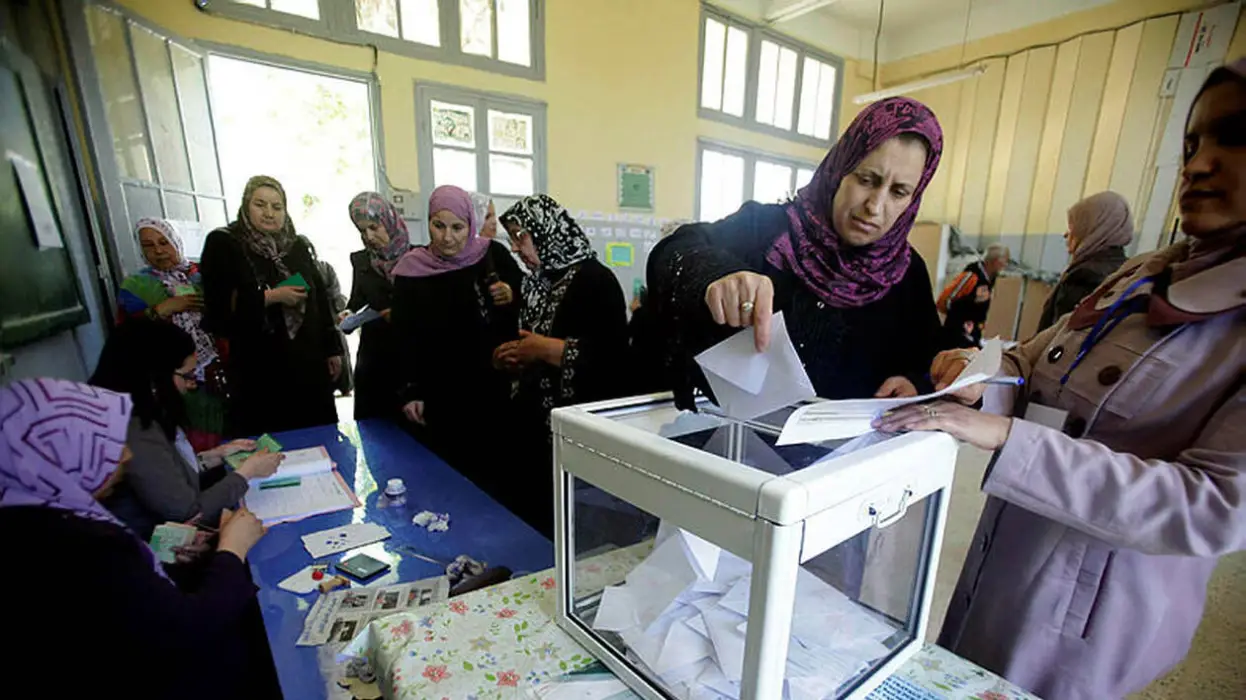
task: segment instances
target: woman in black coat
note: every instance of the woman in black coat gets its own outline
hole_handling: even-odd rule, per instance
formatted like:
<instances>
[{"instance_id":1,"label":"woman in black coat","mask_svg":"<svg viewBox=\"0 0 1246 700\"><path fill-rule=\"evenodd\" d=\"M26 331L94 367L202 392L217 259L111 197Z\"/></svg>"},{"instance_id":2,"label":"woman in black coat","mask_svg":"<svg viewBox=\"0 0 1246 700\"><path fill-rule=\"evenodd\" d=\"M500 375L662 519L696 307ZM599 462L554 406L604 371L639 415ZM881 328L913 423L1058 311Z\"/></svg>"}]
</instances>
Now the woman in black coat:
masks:
<instances>
[{"instance_id":1,"label":"woman in black coat","mask_svg":"<svg viewBox=\"0 0 1246 700\"><path fill-rule=\"evenodd\" d=\"M493 348L516 337L518 329L518 304L513 290L520 284L520 269L504 246L479 237L479 226L468 193L454 186L441 186L432 193L429 204L430 245L409 250L394 268L394 293L392 317L399 347L403 415L416 426L416 435L448 463L488 492L496 494L494 481L506 439L496 435L481 440L481 425L489 422L488 413L502 418L509 414L509 383L504 374L494 369L491 362Z\"/></svg>"},{"instance_id":2,"label":"woman in black coat","mask_svg":"<svg viewBox=\"0 0 1246 700\"><path fill-rule=\"evenodd\" d=\"M494 353L494 364L517 376L514 413L522 470L511 473L516 482L508 494L508 506L534 527L550 536L553 525L553 496L550 415L552 408L616 397L627 390L629 343L625 298L615 275L598 261L584 232L560 204L545 194L524 198L499 217L515 249L532 272L524 281L520 339L499 346Z\"/></svg>"},{"instance_id":3,"label":"woman in black coat","mask_svg":"<svg viewBox=\"0 0 1246 700\"><path fill-rule=\"evenodd\" d=\"M365 248L350 255L353 275L350 297L346 306L354 313L366 307L382 314L381 318L365 323L360 329L360 337L355 373L355 419L375 418L400 419L402 402L400 376L401 356L399 352L398 337L391 320L394 290L393 271L399 261L411 248L407 226L395 208L384 196L375 192L363 192L356 196L349 205L350 218L361 234Z\"/></svg>"},{"instance_id":4,"label":"woman in black coat","mask_svg":"<svg viewBox=\"0 0 1246 700\"><path fill-rule=\"evenodd\" d=\"M37 586L15 568L0 580L0 597L9 602L5 620L22 638L5 652L6 667L15 671L5 681L5 697L211 698L281 696L275 685L261 686L256 683L271 666L245 557L266 530L254 515L243 509L223 517L217 543L197 549L194 562L162 565L152 550L99 503L121 481L130 453L125 443L132 405L128 395L62 380L22 380L0 390L0 530L9 536L5 552L12 562L32 564L40 574ZM89 633L99 638L78 654L70 639Z\"/></svg>"},{"instance_id":5,"label":"woman in black coat","mask_svg":"<svg viewBox=\"0 0 1246 700\"><path fill-rule=\"evenodd\" d=\"M906 240L924 191L938 164L942 146L941 131L933 112L914 99L894 98L872 104L861 112L823 161L811 181L790 203L779 205L745 204L738 212L717 223L687 225L656 246L648 261L649 297L672 356L680 405L691 408L693 385L710 390L692 358L742 326L753 326L758 349L768 346L772 312L783 311L787 331L819 397L834 399L913 395L931 389L927 374L939 346L940 327L926 266Z\"/></svg>"},{"instance_id":6,"label":"woman in black coat","mask_svg":"<svg viewBox=\"0 0 1246 700\"><path fill-rule=\"evenodd\" d=\"M1044 305L1037 330L1041 332L1066 313L1070 313L1082 299L1093 291L1112 273L1119 269L1126 259L1125 248L1133 238L1133 223L1128 204L1122 196L1114 192L1105 191L1079 201L1068 210L1068 231L1064 234L1071 260Z\"/></svg>"},{"instance_id":7,"label":"woman in black coat","mask_svg":"<svg viewBox=\"0 0 1246 700\"><path fill-rule=\"evenodd\" d=\"M227 227L213 231L206 240L200 265L204 287L204 327L228 344L227 367L230 386L230 432L235 435L251 435L337 423L332 383L341 370L341 344L325 286L310 250L296 235L286 210L286 196L281 184L271 177L257 176L248 180L237 219Z\"/></svg>"}]
</instances>

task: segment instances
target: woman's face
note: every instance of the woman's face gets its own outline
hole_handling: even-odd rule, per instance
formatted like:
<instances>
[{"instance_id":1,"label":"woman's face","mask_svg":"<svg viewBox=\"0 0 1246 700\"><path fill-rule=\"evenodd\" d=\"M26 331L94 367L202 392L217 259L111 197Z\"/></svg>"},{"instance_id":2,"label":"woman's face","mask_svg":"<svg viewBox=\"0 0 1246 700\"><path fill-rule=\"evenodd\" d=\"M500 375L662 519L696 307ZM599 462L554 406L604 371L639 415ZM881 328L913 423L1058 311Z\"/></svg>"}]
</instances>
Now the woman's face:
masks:
<instances>
[{"instance_id":1,"label":"woman's face","mask_svg":"<svg viewBox=\"0 0 1246 700\"><path fill-rule=\"evenodd\" d=\"M163 233L156 229L146 227L139 230L139 235L142 252L146 261L157 270L166 271L175 268L181 261L177 249L171 244Z\"/></svg>"},{"instance_id":2,"label":"woman's face","mask_svg":"<svg viewBox=\"0 0 1246 700\"><path fill-rule=\"evenodd\" d=\"M1073 255L1077 248L1080 242L1074 230L1071 214L1067 218L1067 228L1064 237L1066 245L1066 249L1069 255Z\"/></svg>"},{"instance_id":3,"label":"woman's face","mask_svg":"<svg viewBox=\"0 0 1246 700\"><path fill-rule=\"evenodd\" d=\"M429 222L429 230L432 247L437 254L444 258L451 258L459 254L465 246L470 232L468 223L448 210L441 210L432 215Z\"/></svg>"},{"instance_id":4,"label":"woman's face","mask_svg":"<svg viewBox=\"0 0 1246 700\"><path fill-rule=\"evenodd\" d=\"M383 224L378 221L363 220L356 225L366 246L372 249L377 250L383 249L389 244L391 239L387 230Z\"/></svg>"},{"instance_id":5,"label":"woman's face","mask_svg":"<svg viewBox=\"0 0 1246 700\"><path fill-rule=\"evenodd\" d=\"M173 384L180 394L184 394L193 389L197 384L195 377L195 372L197 364L197 355L193 353L186 358L182 364L173 374Z\"/></svg>"},{"instance_id":6,"label":"woman's face","mask_svg":"<svg viewBox=\"0 0 1246 700\"><path fill-rule=\"evenodd\" d=\"M1179 199L1183 232L1194 237L1201 237L1246 222L1246 88L1235 82L1218 84L1204 92L1193 107L1184 141L1184 160Z\"/></svg>"},{"instance_id":7,"label":"woman's face","mask_svg":"<svg viewBox=\"0 0 1246 700\"><path fill-rule=\"evenodd\" d=\"M488 205L486 218L481 228L480 236L484 238L492 239L496 237L497 233L497 218L494 204L491 199Z\"/></svg>"},{"instance_id":8,"label":"woman's face","mask_svg":"<svg viewBox=\"0 0 1246 700\"><path fill-rule=\"evenodd\" d=\"M926 154L924 145L917 141L904 141L893 137L867 155L854 171L843 177L832 203L831 219L841 239L851 246L864 246L874 243L884 236L910 204L924 169Z\"/></svg>"},{"instance_id":9,"label":"woman's face","mask_svg":"<svg viewBox=\"0 0 1246 700\"><path fill-rule=\"evenodd\" d=\"M532 271L540 268L540 261L531 234L524 230L517 222L509 221L505 225L513 250L517 252L522 260Z\"/></svg>"},{"instance_id":10,"label":"woman's face","mask_svg":"<svg viewBox=\"0 0 1246 700\"><path fill-rule=\"evenodd\" d=\"M274 188L267 186L261 186L255 189L248 204L248 212L251 225L254 229L267 234L275 234L283 229L286 218L285 205L279 192Z\"/></svg>"}]
</instances>

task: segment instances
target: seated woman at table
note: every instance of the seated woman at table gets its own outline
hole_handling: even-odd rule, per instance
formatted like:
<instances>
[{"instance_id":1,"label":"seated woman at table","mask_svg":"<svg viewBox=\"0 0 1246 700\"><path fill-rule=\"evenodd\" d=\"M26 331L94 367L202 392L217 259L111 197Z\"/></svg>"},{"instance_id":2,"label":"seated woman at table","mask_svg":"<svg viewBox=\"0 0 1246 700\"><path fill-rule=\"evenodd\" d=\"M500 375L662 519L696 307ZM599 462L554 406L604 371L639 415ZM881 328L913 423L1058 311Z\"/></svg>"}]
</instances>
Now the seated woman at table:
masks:
<instances>
[{"instance_id":1,"label":"seated woman at table","mask_svg":"<svg viewBox=\"0 0 1246 700\"><path fill-rule=\"evenodd\" d=\"M1071 206L1067 213L1068 229L1065 234L1070 261L1044 304L1038 327L1038 333L1052 325L1059 317L1071 312L1082 299L1096 289L1108 275L1116 271L1126 260L1125 247L1132 241L1134 227L1127 200L1115 192L1105 191L1086 198Z\"/></svg>"},{"instance_id":2,"label":"seated woman at table","mask_svg":"<svg viewBox=\"0 0 1246 700\"><path fill-rule=\"evenodd\" d=\"M1246 549L1246 264L1246 59L1211 72L1187 118L1179 199L1185 241L1133 259L1051 327L1006 354L1002 371L1026 378L1024 389L979 386L958 395L969 404L984 396L983 413L951 401L903 408L878 424L886 431L941 430L995 454L982 485L988 497L938 643L1036 694L1052 700L1122 698L1147 686L1184 658L1203 615L1208 582L1220 556ZM960 371L965 361L942 354L931 372L943 382Z\"/></svg>"},{"instance_id":3,"label":"seated woman at table","mask_svg":"<svg viewBox=\"0 0 1246 700\"><path fill-rule=\"evenodd\" d=\"M205 296L204 327L228 343L227 367L231 397L229 414L231 435L251 435L337 423L332 384L340 372L342 349L324 282L318 271L312 253L296 234L286 208L286 195L278 180L258 175L247 182L236 220L226 227L214 231L207 237L201 261ZM303 283L285 283L300 274Z\"/></svg>"},{"instance_id":4,"label":"seated woman at table","mask_svg":"<svg viewBox=\"0 0 1246 700\"><path fill-rule=\"evenodd\" d=\"M507 378L491 366L492 349L517 336L518 308L513 290L520 284L521 273L509 253L499 244L479 237L479 227L469 194L456 186L442 186L433 191L429 201L429 245L406 252L394 269L394 299L392 317L398 340L405 417L419 428L416 434L447 462L487 491L495 492L490 480L496 471L497 450L506 448L505 439L480 438L481 409L494 411L502 423L509 415Z\"/></svg>"},{"instance_id":5,"label":"seated woman at table","mask_svg":"<svg viewBox=\"0 0 1246 700\"><path fill-rule=\"evenodd\" d=\"M625 299L616 276L598 261L586 234L562 206L544 194L525 197L498 218L531 274L524 280L520 338L497 346L493 356L495 365L518 378L513 411L520 468L509 473L514 489L508 489L509 507L539 531L551 536L553 527L553 497L550 410L556 407L615 397L626 391L629 348Z\"/></svg>"},{"instance_id":6,"label":"seated woman at table","mask_svg":"<svg viewBox=\"0 0 1246 700\"><path fill-rule=\"evenodd\" d=\"M858 115L820 165L811 181L787 204L746 203L738 212L716 223L686 225L654 247L648 262L649 300L666 342L679 405L691 408L693 384L710 391L692 357L744 326L753 326L758 351L769 346L772 313L782 311L788 333L819 397L835 399L914 395L930 387L926 375L939 344L940 326L925 265L907 239L924 191L939 164L943 135L934 114L922 103L903 97L874 102Z\"/></svg>"},{"instance_id":7,"label":"seated woman at table","mask_svg":"<svg viewBox=\"0 0 1246 700\"><path fill-rule=\"evenodd\" d=\"M165 522L184 522L198 517L204 525L215 527L224 509L235 507L248 488L247 480L272 475L283 455L263 453L252 456L231 472L224 465L225 456L256 448L253 440L237 440L197 453L187 440L185 397L195 388L196 346L191 337L176 326L137 318L118 327L108 338L90 385L130 395L134 404L126 439L133 456L127 467L127 479L104 504L138 536L148 540L154 527Z\"/></svg>"},{"instance_id":8,"label":"seated woman at table","mask_svg":"<svg viewBox=\"0 0 1246 700\"><path fill-rule=\"evenodd\" d=\"M192 563L162 566L151 549L98 502L121 481L130 452L125 444L131 409L129 396L86 385L51 379L20 380L0 390L0 528L7 536L5 554L14 565L0 580L0 597L9 603L5 620L22 638L6 650L5 697L166 697L214 699L254 694L255 659L268 659L262 637L249 636L258 611L245 557L266 530L254 515L243 509L223 516L215 551L205 551ZM24 566L37 576L19 574Z\"/></svg>"},{"instance_id":9,"label":"seated woman at table","mask_svg":"<svg viewBox=\"0 0 1246 700\"><path fill-rule=\"evenodd\" d=\"M203 301L201 276L197 265L186 257L183 243L175 227L168 221L156 218L141 218L136 225L136 235L147 266L124 280L118 294L121 320L140 317L171 323L189 334L194 340L197 362L195 373L199 389L185 396L188 441L198 450L206 450L220 444L226 425L223 365L218 354L215 339L201 327Z\"/></svg>"},{"instance_id":10,"label":"seated woman at table","mask_svg":"<svg viewBox=\"0 0 1246 700\"><path fill-rule=\"evenodd\" d=\"M361 192L349 203L349 216L362 237L364 249L350 254L353 276L348 308L356 313L365 306L382 314L382 318L364 324L359 330L360 335L355 374L355 419L384 418L397 420L401 418L400 376L402 363L396 331L391 321L394 289L393 272L399 261L411 248L407 226L394 206L381 194L374 192Z\"/></svg>"}]
</instances>

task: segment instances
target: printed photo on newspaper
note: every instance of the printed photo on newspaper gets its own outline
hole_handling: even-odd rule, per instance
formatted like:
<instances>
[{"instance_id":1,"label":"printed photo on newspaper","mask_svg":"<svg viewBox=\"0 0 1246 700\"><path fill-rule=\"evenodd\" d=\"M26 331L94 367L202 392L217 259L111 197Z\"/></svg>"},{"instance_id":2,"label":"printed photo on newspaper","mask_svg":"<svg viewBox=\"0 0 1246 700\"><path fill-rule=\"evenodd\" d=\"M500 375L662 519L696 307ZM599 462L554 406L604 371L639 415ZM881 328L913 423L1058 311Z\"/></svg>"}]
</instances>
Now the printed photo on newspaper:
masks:
<instances>
[{"instance_id":1,"label":"printed photo on newspaper","mask_svg":"<svg viewBox=\"0 0 1246 700\"><path fill-rule=\"evenodd\" d=\"M448 599L449 593L449 582L445 575L409 583L373 588L362 587L338 590L320 596L306 617L303 630L297 642L298 646L318 646L328 644L344 644L349 642L373 620Z\"/></svg>"}]
</instances>

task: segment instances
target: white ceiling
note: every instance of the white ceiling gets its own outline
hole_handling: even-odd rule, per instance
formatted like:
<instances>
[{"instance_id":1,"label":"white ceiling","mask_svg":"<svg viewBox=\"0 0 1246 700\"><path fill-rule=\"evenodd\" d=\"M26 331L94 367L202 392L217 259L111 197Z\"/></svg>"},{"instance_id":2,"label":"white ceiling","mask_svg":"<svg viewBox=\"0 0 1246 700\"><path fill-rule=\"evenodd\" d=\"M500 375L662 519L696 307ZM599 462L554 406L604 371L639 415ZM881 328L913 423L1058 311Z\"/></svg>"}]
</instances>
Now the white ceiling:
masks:
<instances>
[{"instance_id":1,"label":"white ceiling","mask_svg":"<svg viewBox=\"0 0 1246 700\"><path fill-rule=\"evenodd\" d=\"M968 18L968 37L970 41L1015 30L1108 3L1114 0L935 0L834 0L831 4L790 21L777 24L774 29L822 49L850 58L872 59L880 2L885 2L882 33L879 49L880 60L884 62L917 55L949 46L960 46L966 35L966 22ZM775 0L712 0L713 4L758 21ZM789 0L777 0L782 5Z\"/></svg>"}]
</instances>

